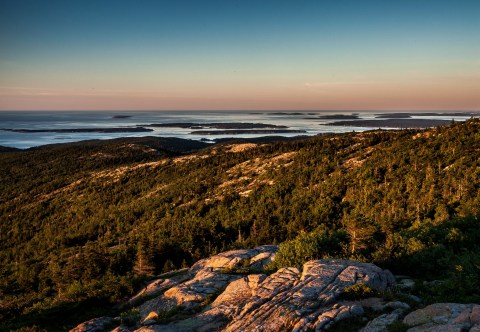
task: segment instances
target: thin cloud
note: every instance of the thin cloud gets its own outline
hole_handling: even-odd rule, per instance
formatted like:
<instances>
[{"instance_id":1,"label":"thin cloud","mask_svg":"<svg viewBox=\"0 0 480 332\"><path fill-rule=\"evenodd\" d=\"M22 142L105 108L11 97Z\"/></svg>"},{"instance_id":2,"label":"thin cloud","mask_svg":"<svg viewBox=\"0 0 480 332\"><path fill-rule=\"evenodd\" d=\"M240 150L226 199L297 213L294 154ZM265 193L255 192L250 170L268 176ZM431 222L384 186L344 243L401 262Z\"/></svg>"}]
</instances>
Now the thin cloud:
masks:
<instances>
[{"instance_id":1,"label":"thin cloud","mask_svg":"<svg viewBox=\"0 0 480 332\"><path fill-rule=\"evenodd\" d=\"M120 96L124 95L129 94L127 91L119 90L100 89L98 90L93 88L89 90L73 90L69 89L67 90L49 89L30 87L18 87L0 86L0 95L9 96L94 96L103 96L107 97Z\"/></svg>"}]
</instances>

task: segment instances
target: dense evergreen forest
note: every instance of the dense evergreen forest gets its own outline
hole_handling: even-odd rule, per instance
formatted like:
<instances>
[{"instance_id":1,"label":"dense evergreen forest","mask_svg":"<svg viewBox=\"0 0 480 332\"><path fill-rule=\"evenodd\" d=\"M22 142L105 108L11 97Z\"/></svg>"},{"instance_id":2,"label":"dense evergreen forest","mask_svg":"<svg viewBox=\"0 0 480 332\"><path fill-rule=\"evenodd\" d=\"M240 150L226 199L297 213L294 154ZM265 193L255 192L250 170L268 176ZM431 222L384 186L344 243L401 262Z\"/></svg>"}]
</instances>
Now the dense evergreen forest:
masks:
<instances>
[{"instance_id":1,"label":"dense evergreen forest","mask_svg":"<svg viewBox=\"0 0 480 332\"><path fill-rule=\"evenodd\" d=\"M147 137L61 144L20 151L9 149L0 149L0 324L7 330L35 324L47 328L56 317L64 317L65 329L98 313L103 303L117 303L124 300L153 275L190 265L199 259L225 250L273 243L281 244L276 266L297 265L312 258L339 257L373 262L396 273L409 275L420 280L444 280L434 286L417 289L427 301L480 302L480 228L477 218L480 214L480 120L472 119L464 123L424 130L375 131L321 136L299 140L262 143L229 142L213 145L193 141Z\"/></svg>"}]
</instances>

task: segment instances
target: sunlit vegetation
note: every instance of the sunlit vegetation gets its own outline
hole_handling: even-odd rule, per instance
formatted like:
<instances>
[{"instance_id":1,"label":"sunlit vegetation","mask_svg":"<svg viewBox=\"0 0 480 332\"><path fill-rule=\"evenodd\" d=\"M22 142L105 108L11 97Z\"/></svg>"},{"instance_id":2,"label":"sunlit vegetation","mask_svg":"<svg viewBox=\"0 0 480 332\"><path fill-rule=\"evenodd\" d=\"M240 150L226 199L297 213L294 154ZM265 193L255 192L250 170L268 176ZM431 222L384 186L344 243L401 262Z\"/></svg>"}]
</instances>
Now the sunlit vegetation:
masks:
<instances>
[{"instance_id":1,"label":"sunlit vegetation","mask_svg":"<svg viewBox=\"0 0 480 332\"><path fill-rule=\"evenodd\" d=\"M395 272L427 280L440 279L444 280L433 292L431 288L420 290L427 300L479 301L480 250L480 228L477 218L480 214L480 120L470 120L465 123L425 130L380 131L323 136L295 141L267 143L233 151L229 143L209 147L205 144L187 141L148 138L65 144L24 151L0 151L0 319L15 327L21 317L24 321L45 313L61 316L76 306L119 302L129 297L145 278L189 265L201 258L229 249L275 243L281 244L276 267L297 266L308 260L332 257L370 261ZM74 318L66 326L77 323Z\"/></svg>"}]
</instances>

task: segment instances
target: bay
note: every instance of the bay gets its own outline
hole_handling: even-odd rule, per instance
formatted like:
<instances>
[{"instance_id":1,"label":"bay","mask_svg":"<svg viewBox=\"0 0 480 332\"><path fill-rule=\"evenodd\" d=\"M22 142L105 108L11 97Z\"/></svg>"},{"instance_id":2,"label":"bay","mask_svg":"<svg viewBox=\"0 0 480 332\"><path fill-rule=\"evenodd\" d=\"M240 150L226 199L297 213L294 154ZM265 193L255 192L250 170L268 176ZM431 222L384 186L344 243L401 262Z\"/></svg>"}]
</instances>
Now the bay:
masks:
<instances>
[{"instance_id":1,"label":"bay","mask_svg":"<svg viewBox=\"0 0 480 332\"><path fill-rule=\"evenodd\" d=\"M369 112L343 111L133 111L0 111L0 146L14 147L23 149L43 145L95 139L109 139L121 137L155 136L160 137L173 137L198 140L211 141L228 137L249 138L265 136L283 136L292 137L302 135L310 136L327 133L336 133L371 130L380 128L387 129L396 129L392 126L396 119L401 119L422 120L462 121L480 114L473 112L409 112L397 113L373 111ZM243 131L224 130L217 135L212 135L211 131L220 130L215 128L201 131L190 128L170 126L166 127L148 127L152 124L170 124L172 123L191 123L200 125L219 123L247 123L268 124L285 128L294 132L282 132L276 133L273 128L272 132L266 134L264 130L257 133L250 133ZM145 126L152 131L138 132L54 132L55 130L76 129L98 129L127 128L135 128L139 126ZM367 125L361 124L361 120L379 120L374 122L366 121ZM18 132L13 130L39 131L37 132ZM386 122L380 120L391 119ZM345 125L340 121L347 121Z\"/></svg>"}]
</instances>

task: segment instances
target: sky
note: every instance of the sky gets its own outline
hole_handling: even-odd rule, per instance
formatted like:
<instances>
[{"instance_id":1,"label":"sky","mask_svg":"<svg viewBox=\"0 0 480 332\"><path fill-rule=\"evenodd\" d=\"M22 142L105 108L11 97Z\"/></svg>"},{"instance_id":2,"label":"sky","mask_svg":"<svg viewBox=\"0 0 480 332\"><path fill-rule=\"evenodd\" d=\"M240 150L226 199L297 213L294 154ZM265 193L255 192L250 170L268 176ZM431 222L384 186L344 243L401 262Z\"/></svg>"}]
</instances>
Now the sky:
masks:
<instances>
[{"instance_id":1,"label":"sky","mask_svg":"<svg viewBox=\"0 0 480 332\"><path fill-rule=\"evenodd\" d=\"M480 1L476 0L256 0L174 0L170 1L124 0L0 0L0 110L360 110L480 110Z\"/></svg>"}]
</instances>

